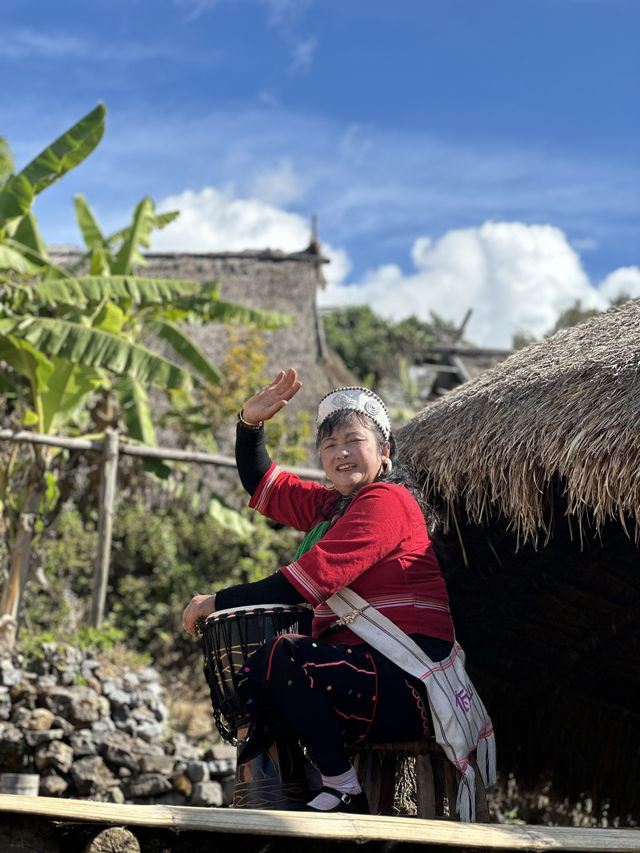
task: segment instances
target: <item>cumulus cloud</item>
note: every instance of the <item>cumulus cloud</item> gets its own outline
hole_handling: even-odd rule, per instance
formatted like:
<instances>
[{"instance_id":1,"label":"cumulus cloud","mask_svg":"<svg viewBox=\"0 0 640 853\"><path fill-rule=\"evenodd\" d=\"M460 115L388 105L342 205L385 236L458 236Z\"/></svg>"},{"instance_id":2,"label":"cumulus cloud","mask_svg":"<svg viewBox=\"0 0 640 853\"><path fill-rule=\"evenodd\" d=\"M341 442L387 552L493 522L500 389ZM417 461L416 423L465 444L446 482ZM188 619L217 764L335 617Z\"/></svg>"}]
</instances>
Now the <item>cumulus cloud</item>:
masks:
<instances>
[{"instance_id":1,"label":"cumulus cloud","mask_svg":"<svg viewBox=\"0 0 640 853\"><path fill-rule=\"evenodd\" d=\"M288 252L303 251L309 244L311 237L311 223L298 214L287 212L258 198L238 198L212 187L207 187L198 192L188 191L165 198L158 206L159 211L180 210L180 216L161 231L154 233L151 251L207 252L276 249ZM322 251L330 261L323 270L329 286L337 286L347 275L350 269L350 262L346 251L323 242Z\"/></svg>"},{"instance_id":2,"label":"cumulus cloud","mask_svg":"<svg viewBox=\"0 0 640 853\"><path fill-rule=\"evenodd\" d=\"M452 230L437 240L422 236L414 242L411 255L415 271L407 274L396 264L384 265L370 272L359 282L350 286L340 283L328 288L320 297L322 304L334 306L341 304L368 304L380 315L397 319L413 314L426 319L432 310L454 322L461 321L469 307L473 312L466 330L468 337L477 344L498 347L510 347L515 331L528 331L539 337L552 327L559 313L579 300L584 307L605 308L614 290L637 288L640 283L640 273L633 269L616 271L607 278L599 290L593 287L582 267L579 257L561 230L549 225L529 225L519 222L487 222L478 227Z\"/></svg>"},{"instance_id":3,"label":"cumulus cloud","mask_svg":"<svg viewBox=\"0 0 640 853\"><path fill-rule=\"evenodd\" d=\"M541 337L552 328L559 314L579 300L583 306L604 310L620 293L640 297L640 267L628 267L615 270L594 288L581 264L580 257L561 230L550 225L528 225L521 222L485 222L482 226L450 230L436 241L424 235L414 241L411 251L412 272L405 273L398 264L380 265L355 282L349 282L351 263L346 249L322 243L323 252L330 262L323 270L328 286L318 296L320 306L333 308L348 304L368 304L378 315L397 320L413 314L427 320L433 310L449 321L460 322L469 308L473 311L466 329L467 337L480 346L511 347L514 333L522 330ZM162 200L159 210L180 209L180 217L153 237L153 251L213 252L271 248L291 252L304 250L310 241L310 223L298 214L289 212L261 198L235 198L231 193L208 187L198 192L188 191ZM269 188L271 177L277 189L279 174L287 186L290 163L262 176L264 187Z\"/></svg>"},{"instance_id":4,"label":"cumulus cloud","mask_svg":"<svg viewBox=\"0 0 640 853\"><path fill-rule=\"evenodd\" d=\"M640 267L622 267L612 272L603 280L598 289L599 291L607 300L612 301L622 295L634 298L640 298Z\"/></svg>"},{"instance_id":5,"label":"cumulus cloud","mask_svg":"<svg viewBox=\"0 0 640 853\"><path fill-rule=\"evenodd\" d=\"M310 239L310 226L299 215L290 213L255 198L239 199L212 187L207 187L198 192L188 190L178 195L166 197L158 206L160 211L179 210L181 215L172 223L154 236L153 250L203 252L273 248L291 252L304 250Z\"/></svg>"}]
</instances>

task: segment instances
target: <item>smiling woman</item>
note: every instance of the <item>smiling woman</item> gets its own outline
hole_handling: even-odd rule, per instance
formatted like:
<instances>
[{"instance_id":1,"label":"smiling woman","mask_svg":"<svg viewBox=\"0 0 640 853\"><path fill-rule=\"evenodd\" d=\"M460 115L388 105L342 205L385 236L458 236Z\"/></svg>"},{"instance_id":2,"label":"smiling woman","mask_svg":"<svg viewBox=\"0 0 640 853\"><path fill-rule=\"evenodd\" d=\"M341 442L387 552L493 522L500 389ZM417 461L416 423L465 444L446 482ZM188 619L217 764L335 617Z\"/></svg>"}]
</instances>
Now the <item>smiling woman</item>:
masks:
<instances>
[{"instance_id":1,"label":"smiling woman","mask_svg":"<svg viewBox=\"0 0 640 853\"><path fill-rule=\"evenodd\" d=\"M401 480L402 466L392 466L395 445L386 404L374 393L358 386L338 389L325 396L319 404L317 445L330 486L303 481L272 462L264 445L263 423L283 408L302 386L291 368L248 400L238 417L236 454L241 481L251 496L249 505L269 518L308 533L291 562L264 580L194 597L183 613L184 628L195 636L197 621L215 611L272 603L287 605L307 604L313 607L312 637L288 633L267 641L244 662L240 690L251 723L239 748L240 765L267 749L280 732L290 733L302 744L323 782L305 807L314 811L368 812L368 806L344 744L432 737L434 729L424 683L392 662L385 650L361 640L350 618L335 619L334 602L337 593L353 592L367 600L363 609L374 608L413 640L430 661L442 661L451 653L454 636L447 593L420 505Z\"/></svg>"}]
</instances>

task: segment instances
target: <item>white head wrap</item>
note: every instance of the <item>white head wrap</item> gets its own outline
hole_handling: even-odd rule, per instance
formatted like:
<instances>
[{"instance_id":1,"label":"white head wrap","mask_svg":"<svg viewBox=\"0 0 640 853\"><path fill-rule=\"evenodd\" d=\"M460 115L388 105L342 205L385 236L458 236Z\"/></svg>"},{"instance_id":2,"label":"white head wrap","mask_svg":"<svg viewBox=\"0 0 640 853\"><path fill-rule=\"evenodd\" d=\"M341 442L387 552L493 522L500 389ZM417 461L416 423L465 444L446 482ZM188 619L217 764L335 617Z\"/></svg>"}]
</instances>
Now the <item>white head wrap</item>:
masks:
<instances>
[{"instance_id":1,"label":"white head wrap","mask_svg":"<svg viewBox=\"0 0 640 853\"><path fill-rule=\"evenodd\" d=\"M351 410L364 413L376 423L381 429L385 439L388 440L391 432L391 424L388 411L382 399L373 392L363 387L350 386L333 390L322 398L319 404L317 419L317 427L320 427L329 415L336 411L343 410Z\"/></svg>"}]
</instances>

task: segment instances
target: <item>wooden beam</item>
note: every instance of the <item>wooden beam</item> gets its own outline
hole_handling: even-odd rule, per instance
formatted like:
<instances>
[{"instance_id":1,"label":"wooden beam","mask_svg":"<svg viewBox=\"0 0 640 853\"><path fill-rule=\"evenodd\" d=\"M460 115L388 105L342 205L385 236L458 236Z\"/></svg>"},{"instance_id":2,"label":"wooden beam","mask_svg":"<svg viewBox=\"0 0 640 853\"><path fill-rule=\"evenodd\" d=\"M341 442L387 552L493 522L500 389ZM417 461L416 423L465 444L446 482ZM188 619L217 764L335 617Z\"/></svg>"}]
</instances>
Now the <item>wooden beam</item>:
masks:
<instances>
[{"instance_id":1,"label":"wooden beam","mask_svg":"<svg viewBox=\"0 0 640 853\"><path fill-rule=\"evenodd\" d=\"M148 458L156 458L167 460L200 463L232 468L236 467L235 460L231 457L220 454L212 454L203 452L162 447L119 443L119 454ZM103 453L103 440L60 437L56 437L44 434L35 433L25 430L16 431L3 428L0 432L0 440L39 444L70 449ZM286 466L286 470L299 476L303 479L322 481L327 478L323 470L294 466Z\"/></svg>"},{"instance_id":2,"label":"wooden beam","mask_svg":"<svg viewBox=\"0 0 640 853\"><path fill-rule=\"evenodd\" d=\"M0 795L0 813L39 815L55 821L85 821L96 824L113 824L129 827L163 827L181 831L194 830L225 834L271 836L324 839L351 843L358 846L373 841L394 841L413 844L470 848L475 847L508 850L551 851L599 851L640 853L640 831L633 829L595 829L517 825L464 824L443 820L339 814L315 815L308 812L243 810L154 805L124 805L87 801L13 795Z\"/></svg>"}]
</instances>

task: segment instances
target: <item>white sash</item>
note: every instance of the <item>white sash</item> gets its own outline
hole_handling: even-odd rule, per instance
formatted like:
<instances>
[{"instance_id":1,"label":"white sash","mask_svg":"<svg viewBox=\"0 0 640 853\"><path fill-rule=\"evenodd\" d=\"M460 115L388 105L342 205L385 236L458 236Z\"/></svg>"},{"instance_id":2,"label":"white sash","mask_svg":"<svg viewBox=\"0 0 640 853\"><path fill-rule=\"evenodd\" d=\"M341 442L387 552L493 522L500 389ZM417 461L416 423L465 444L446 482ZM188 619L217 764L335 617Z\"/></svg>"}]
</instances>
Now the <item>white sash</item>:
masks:
<instances>
[{"instance_id":1,"label":"white sash","mask_svg":"<svg viewBox=\"0 0 640 853\"><path fill-rule=\"evenodd\" d=\"M449 657L434 663L417 644L390 620L351 589L345 587L325 601L339 617L339 621L405 671L419 678L425 685L435 729L435 738L449 758L461 773L456 809L461 821L475 821L475 774L468 757L475 749L477 764L486 786L496 782L495 740L491 721L483 704L465 670L465 655L461 646L455 641Z\"/></svg>"}]
</instances>

